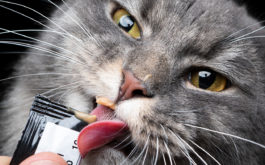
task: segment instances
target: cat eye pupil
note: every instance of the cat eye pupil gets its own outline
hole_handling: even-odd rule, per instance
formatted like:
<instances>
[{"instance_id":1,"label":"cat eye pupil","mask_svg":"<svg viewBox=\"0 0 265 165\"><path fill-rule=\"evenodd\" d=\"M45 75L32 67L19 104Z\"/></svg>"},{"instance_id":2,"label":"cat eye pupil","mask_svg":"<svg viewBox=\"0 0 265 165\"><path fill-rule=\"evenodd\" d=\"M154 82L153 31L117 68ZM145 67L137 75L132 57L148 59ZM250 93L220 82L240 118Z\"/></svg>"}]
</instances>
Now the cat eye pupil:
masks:
<instances>
[{"instance_id":1,"label":"cat eye pupil","mask_svg":"<svg viewBox=\"0 0 265 165\"><path fill-rule=\"evenodd\" d=\"M120 19L120 21L118 25L126 31L129 32L133 26L134 24L133 18L130 16L124 15L126 16L122 16Z\"/></svg>"},{"instance_id":2,"label":"cat eye pupil","mask_svg":"<svg viewBox=\"0 0 265 165\"><path fill-rule=\"evenodd\" d=\"M130 15L129 12L124 9L117 9L113 14L112 18L115 23L124 31L132 37L136 39L140 39L141 37L141 33L138 25L136 21L133 16Z\"/></svg>"},{"instance_id":3,"label":"cat eye pupil","mask_svg":"<svg viewBox=\"0 0 265 165\"><path fill-rule=\"evenodd\" d=\"M205 71L201 71L198 73L199 79L199 87L203 89L207 89L208 88L215 82L216 78L216 74L213 72Z\"/></svg>"},{"instance_id":4,"label":"cat eye pupil","mask_svg":"<svg viewBox=\"0 0 265 165\"><path fill-rule=\"evenodd\" d=\"M229 86L226 85L230 83L229 82L225 77L218 73L214 71L207 69L197 69L192 71L191 71L189 75L189 80L192 85L198 88L211 91L218 92L222 91Z\"/></svg>"}]
</instances>

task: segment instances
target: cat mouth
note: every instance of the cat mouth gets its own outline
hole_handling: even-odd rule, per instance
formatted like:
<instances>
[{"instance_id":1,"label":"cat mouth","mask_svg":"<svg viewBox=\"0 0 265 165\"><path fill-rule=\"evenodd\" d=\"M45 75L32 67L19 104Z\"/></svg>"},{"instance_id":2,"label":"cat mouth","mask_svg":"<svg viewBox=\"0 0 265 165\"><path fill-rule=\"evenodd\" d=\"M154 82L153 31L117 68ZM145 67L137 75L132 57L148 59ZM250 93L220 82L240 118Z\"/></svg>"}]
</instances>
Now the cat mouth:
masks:
<instances>
[{"instance_id":1,"label":"cat mouth","mask_svg":"<svg viewBox=\"0 0 265 165\"><path fill-rule=\"evenodd\" d=\"M91 115L93 115L97 116L97 121L86 126L80 133L78 139L78 146L81 156L84 158L88 152L102 147L106 145L114 146L114 145L120 138L125 136L128 135L129 131L128 125L123 121L119 119L115 116L115 112L113 110L106 106L102 105L99 104L93 111L92 109ZM131 145L128 145L121 150L124 154L129 149Z\"/></svg>"}]
</instances>

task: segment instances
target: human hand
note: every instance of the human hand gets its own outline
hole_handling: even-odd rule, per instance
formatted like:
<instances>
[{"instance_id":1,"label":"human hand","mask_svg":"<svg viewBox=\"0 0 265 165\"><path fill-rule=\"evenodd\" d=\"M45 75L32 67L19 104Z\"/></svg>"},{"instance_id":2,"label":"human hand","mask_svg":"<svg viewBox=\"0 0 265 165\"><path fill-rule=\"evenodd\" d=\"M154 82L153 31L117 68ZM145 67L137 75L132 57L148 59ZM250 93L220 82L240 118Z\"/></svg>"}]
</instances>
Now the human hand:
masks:
<instances>
[{"instance_id":1,"label":"human hand","mask_svg":"<svg viewBox=\"0 0 265 165\"><path fill-rule=\"evenodd\" d=\"M9 165L11 160L11 158L6 156L0 156L0 159L1 165Z\"/></svg>"},{"instance_id":2,"label":"human hand","mask_svg":"<svg viewBox=\"0 0 265 165\"><path fill-rule=\"evenodd\" d=\"M41 153L31 156L22 162L20 165L67 165L63 158L58 155L54 153L46 152L42 152L44 153ZM10 157L0 156L0 159L1 165L9 165L10 163L11 158Z\"/></svg>"}]
</instances>

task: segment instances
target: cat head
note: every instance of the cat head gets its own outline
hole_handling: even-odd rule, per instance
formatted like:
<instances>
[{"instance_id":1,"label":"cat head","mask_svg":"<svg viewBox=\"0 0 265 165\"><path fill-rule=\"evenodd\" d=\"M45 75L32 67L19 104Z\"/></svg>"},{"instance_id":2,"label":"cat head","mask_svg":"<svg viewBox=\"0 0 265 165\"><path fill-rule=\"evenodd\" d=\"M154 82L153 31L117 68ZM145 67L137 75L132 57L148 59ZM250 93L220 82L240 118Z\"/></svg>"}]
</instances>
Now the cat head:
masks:
<instances>
[{"instance_id":1,"label":"cat head","mask_svg":"<svg viewBox=\"0 0 265 165\"><path fill-rule=\"evenodd\" d=\"M129 127L131 144L138 150L148 153L147 159L163 162L201 161L200 158L208 162L214 162L218 161L225 164L232 161L239 163L245 160L251 160L258 162L264 150L252 144L248 144L232 135L264 143L264 127L261 122L264 117L264 109L261 102L264 94L264 76L262 42L255 38L250 40L248 33L256 30L259 26L256 21L249 17L244 9L227 0L182 1L174 0L163 1L153 0L119 0L115 1L101 0L75 0L63 3L54 14L46 30L40 37L43 42L38 43L38 49L34 48L28 57L23 63L22 72L44 72L63 73L60 75L50 76L27 80L31 87L47 86L57 89L52 91L42 91L56 99L65 100L65 104L74 108L89 112L95 107L94 100L96 96L104 96L116 102L115 116L126 123ZM141 88L132 89L130 96L125 99L118 99L121 88L128 73L141 84ZM136 152L134 156L130 154L132 160L142 152ZM36 54L45 54L37 57ZM214 158L210 157L207 153L211 154ZM248 25L253 25L245 30ZM127 154L133 151L129 150Z\"/></svg>"}]
</instances>

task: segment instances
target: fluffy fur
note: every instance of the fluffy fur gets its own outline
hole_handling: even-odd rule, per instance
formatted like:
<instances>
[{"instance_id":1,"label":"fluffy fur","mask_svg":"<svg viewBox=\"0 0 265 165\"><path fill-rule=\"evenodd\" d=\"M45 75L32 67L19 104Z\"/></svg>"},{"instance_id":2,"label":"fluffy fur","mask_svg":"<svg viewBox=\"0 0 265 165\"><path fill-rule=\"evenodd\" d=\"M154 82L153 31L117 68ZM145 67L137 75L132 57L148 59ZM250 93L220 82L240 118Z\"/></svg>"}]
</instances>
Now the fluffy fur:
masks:
<instances>
[{"instance_id":1,"label":"fluffy fur","mask_svg":"<svg viewBox=\"0 0 265 165\"><path fill-rule=\"evenodd\" d=\"M11 92L7 94L9 99L4 102L0 115L1 134L0 139L1 144L0 151L1 155L12 155L21 131L24 127L31 102L35 94L42 93L54 100L83 111L88 112L93 109L93 97L98 96L104 96L116 101L122 80L122 69L130 70L139 80L143 80L147 74L153 75L144 84L150 97L135 97L128 100L117 102L116 116L127 123L131 131L128 140L133 148L121 152L119 147L114 148L107 146L91 152L83 163L90 162L94 164L129 164L136 163L179 164L216 164L259 165L265 162L265 151L264 146L255 144L226 134L233 135L254 141L265 145L265 129L264 122L265 116L264 93L265 95L264 42L260 37L246 38L257 34L245 35L259 28L257 21L249 17L245 9L237 6L229 0L80 0L72 0L61 4L59 9L52 16L46 32L42 32L36 45L32 45L27 55L16 66L16 75L28 75L17 79L11 87ZM231 87L221 92L212 92L193 87L187 80L190 69L198 67L209 68L227 77L232 83ZM137 21L142 31L142 38L137 40L130 37L113 22L111 15L117 6L121 6L129 11ZM123 142L120 146L127 145Z\"/></svg>"}]
</instances>

